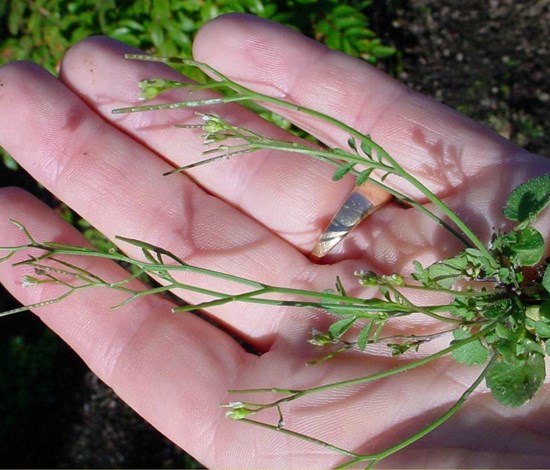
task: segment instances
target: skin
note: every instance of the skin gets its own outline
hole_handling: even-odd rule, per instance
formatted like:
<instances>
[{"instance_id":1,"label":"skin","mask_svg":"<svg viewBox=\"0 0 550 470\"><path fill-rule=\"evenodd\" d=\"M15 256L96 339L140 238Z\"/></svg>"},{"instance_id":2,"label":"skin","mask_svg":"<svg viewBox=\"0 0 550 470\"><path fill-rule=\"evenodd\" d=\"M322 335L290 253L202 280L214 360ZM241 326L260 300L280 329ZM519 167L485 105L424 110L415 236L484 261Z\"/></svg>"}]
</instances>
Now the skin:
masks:
<instances>
[{"instance_id":1,"label":"skin","mask_svg":"<svg viewBox=\"0 0 550 470\"><path fill-rule=\"evenodd\" d=\"M414 211L388 205L369 218L321 264L307 258L323 228L354 185L351 179L330 183L331 168L305 157L268 153L200 167L186 175L161 176L172 167L202 159L201 132L174 128L173 124L198 121L189 109L113 116L112 109L137 103L139 78L178 76L162 65L127 61L121 56L131 48L106 38L90 38L74 46L64 58L58 80L31 63L12 63L0 69L0 144L34 177L110 238L119 235L140 239L167 248L193 264L245 276L271 284L312 289L332 288L338 274L352 294L363 295L352 273L359 268L386 273L409 269L414 258L426 263L454 253L461 245ZM247 353L230 335L192 314L170 314L171 302L160 297L143 298L116 312L109 308L125 298L118 292L88 290L35 313L75 349L93 371L157 429L209 467L270 468L334 467L344 458L315 445L225 418L220 403L252 397L227 395L227 389L278 386L302 388L364 375L396 365L400 361L376 351L371 355L349 354L316 366L304 367L304 362L322 354L306 342L310 329L327 327L329 321L321 312L240 304L215 308L208 314L264 354ZM227 15L205 25L193 44L195 57L248 86L333 115L367 133L464 217L486 241L492 229L507 228L499 210L509 191L528 177L550 172L549 161L523 151L490 130L407 88L362 62L326 48L283 27L244 15ZM390 444L447 410L480 372L445 359L400 377L316 397L284 407L286 426L356 452L369 452ZM482 387L453 420L417 444L385 461L383 465L405 467L544 467L550 465L550 424L549 390L546 386L528 405L514 411L498 405ZM0 246L23 244L24 236L7 221L11 217L24 224L37 239L84 245L82 237L42 203L18 188L0 189ZM14 269L7 263L0 265L0 281L24 304L50 299L61 292L54 286L23 288L21 278L29 268ZM345 146L346 136L310 119L283 113L330 146ZM237 106L215 110L234 122L277 137L283 134ZM102 260L79 260L83 267L114 281L124 276L123 268ZM395 332L429 332L430 322L416 317L392 326ZM548 214L542 216L538 228L549 234ZM221 281L209 281L208 287L229 290ZM180 279L204 284L204 280L188 274ZM416 297L412 301L431 303L438 299ZM275 424L277 415L267 412L265 419ZM178 90L166 98L182 98L185 94ZM123 246L127 252L139 257L139 251ZM411 195L415 192L388 181Z\"/></svg>"}]
</instances>

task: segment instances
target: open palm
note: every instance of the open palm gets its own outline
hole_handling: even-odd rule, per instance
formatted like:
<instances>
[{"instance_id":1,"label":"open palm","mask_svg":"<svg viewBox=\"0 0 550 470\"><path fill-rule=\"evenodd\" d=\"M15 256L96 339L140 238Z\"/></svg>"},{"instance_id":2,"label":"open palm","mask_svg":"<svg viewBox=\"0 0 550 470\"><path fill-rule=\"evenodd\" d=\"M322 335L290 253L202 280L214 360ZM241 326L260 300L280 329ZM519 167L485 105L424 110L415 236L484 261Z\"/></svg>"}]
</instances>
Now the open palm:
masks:
<instances>
[{"instance_id":1,"label":"open palm","mask_svg":"<svg viewBox=\"0 0 550 470\"><path fill-rule=\"evenodd\" d=\"M321 290L333 287L338 275L351 293L362 295L352 272L361 269L386 273L409 269L414 259L427 263L456 252L460 245L415 210L389 205L369 218L320 265L307 257L322 229L353 186L352 179L331 183L332 169L308 158L270 152L198 168L189 175L161 176L171 168L202 159L201 133L173 126L198 121L190 109L113 116L111 110L137 103L139 79L159 76L177 78L179 74L161 65L123 60L128 47L107 38L90 38L71 49L63 61L59 80L30 63L11 64L0 70L0 144L39 181L110 238L118 235L139 239L166 248L192 264L231 273L274 285ZM322 354L306 341L312 328L327 327L327 318L321 311L231 303L208 311L215 320L263 354L247 353L231 335L192 314L170 314L171 301L155 297L142 298L115 312L110 308L125 298L118 292L89 290L38 310L37 314L81 355L90 368L157 429L209 467L335 467L345 458L313 444L225 418L219 404L243 397L228 395L227 389L277 386L298 389L365 375L396 365L400 359L379 355L344 355L315 366L303 367L306 361ZM229 15L210 22L199 34L194 45L195 59L208 63L246 86L325 112L369 134L469 222L484 239L505 224L499 211L509 191L530 176L550 172L548 161L529 154L491 132L435 102L413 92L364 63L328 49L282 27L247 16ZM478 371L444 360L388 380L305 399L283 408L286 427L356 452L373 452L419 428L448 408L475 378ZM530 404L518 410L504 409L481 390L449 424L383 464L395 466L503 467L550 466L550 412L547 387ZM82 245L84 239L45 205L19 189L3 188L0 192L1 246L23 243L23 236L8 223L9 217L23 223L37 239ZM1 265L0 281L25 304L48 299L55 295L52 287L22 288L24 269ZM240 107L215 110L231 121L277 137L285 134ZM345 146L346 136L306 118L286 115L329 146ZM122 268L104 260L85 260L85 268L114 280L124 277ZM230 285L189 274L180 279L227 291ZM416 319L393 328L426 332L430 322ZM539 230L549 233L547 218L539 223ZM265 419L276 424L277 414L267 412ZM190 295L184 298L194 303L201 298Z\"/></svg>"}]
</instances>

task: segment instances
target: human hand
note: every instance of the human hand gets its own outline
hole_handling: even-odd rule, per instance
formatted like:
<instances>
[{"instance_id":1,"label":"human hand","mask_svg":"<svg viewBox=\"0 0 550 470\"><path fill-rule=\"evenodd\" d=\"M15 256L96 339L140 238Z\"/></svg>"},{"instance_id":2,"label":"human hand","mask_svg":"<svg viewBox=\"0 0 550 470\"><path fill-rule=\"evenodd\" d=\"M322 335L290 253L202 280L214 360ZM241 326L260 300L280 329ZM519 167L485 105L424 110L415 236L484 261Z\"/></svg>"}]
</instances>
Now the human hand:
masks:
<instances>
[{"instance_id":1,"label":"human hand","mask_svg":"<svg viewBox=\"0 0 550 470\"><path fill-rule=\"evenodd\" d=\"M411 210L389 205L370 217L337 248L325 265L314 264L306 256L332 214L351 189L354 181L330 182L332 169L309 159L283 154L265 154L193 169L194 181L183 175L161 176L172 167L201 159L202 143L198 134L173 127L177 123L194 122L193 111L184 110L112 116L112 109L136 103L140 78L178 76L161 65L130 62L121 57L130 49L106 38L91 38L72 48L63 61L59 81L32 64L11 64L0 71L0 142L33 176L110 238L120 234L165 247L190 263L278 285L321 290L332 287L338 275L355 295L362 294L352 274L358 269L388 272L407 270L414 259L428 263L457 251L456 241ZM170 300L145 297L114 313L111 308L125 298L123 293L87 291L38 310L37 314L81 355L91 369L147 420L208 467L332 467L342 462L344 457L311 444L225 418L220 403L234 400L227 389L281 386L296 389L361 376L393 366L400 360L382 356L344 355L310 368L304 362L320 354L306 342L310 330L327 324L321 312L231 303L208 313L264 354L258 356L244 351L232 337L192 314L169 315ZM504 223L500 211L509 190L532 176L549 172L547 160L530 155L482 127L423 96L418 95L361 62L325 48L279 26L249 17L231 14L205 26L195 41L195 57L248 86L330 114L372 135L374 139L463 216L485 239ZM320 398L290 404L285 410L286 426L355 452L364 452L385 446L432 419L453 403L474 378L476 370L444 360L394 378ZM393 466L497 467L546 466L550 462L548 388L520 410L505 409L480 390L454 419L425 439L382 463ZM21 222L39 239L82 245L83 238L44 205L19 189L0 190L0 233L2 246L22 244L22 236L7 222L10 217ZM53 298L57 292L51 285L24 289L20 283L24 270L0 265L0 281L25 304ZM289 116L329 146L345 145L346 136L302 117ZM282 133L236 106L222 110L228 119L276 136ZM110 262L88 259L84 267L109 279L122 279L124 271ZM430 323L419 319L395 328L426 330ZM539 223L539 230L548 234L548 217ZM187 282L201 282L196 276L186 275Z\"/></svg>"}]
</instances>

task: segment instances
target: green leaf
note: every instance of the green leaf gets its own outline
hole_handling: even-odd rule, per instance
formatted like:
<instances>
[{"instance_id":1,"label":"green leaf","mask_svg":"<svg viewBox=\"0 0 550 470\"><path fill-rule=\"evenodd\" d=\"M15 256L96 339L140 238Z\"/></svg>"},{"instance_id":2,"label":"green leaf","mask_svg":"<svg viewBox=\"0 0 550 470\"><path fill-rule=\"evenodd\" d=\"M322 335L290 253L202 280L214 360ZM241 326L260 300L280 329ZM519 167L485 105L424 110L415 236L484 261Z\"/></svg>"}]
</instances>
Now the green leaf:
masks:
<instances>
[{"instance_id":1,"label":"green leaf","mask_svg":"<svg viewBox=\"0 0 550 470\"><path fill-rule=\"evenodd\" d=\"M357 344L358 348L362 351L364 351L369 341L369 338L375 322L374 321L370 321L365 327L363 327L359 334L357 338Z\"/></svg>"},{"instance_id":2,"label":"green leaf","mask_svg":"<svg viewBox=\"0 0 550 470\"><path fill-rule=\"evenodd\" d=\"M494 242L494 247L506 256L517 266L534 266L540 262L544 254L544 239L541 233L533 227L527 227L521 230L515 230L497 237Z\"/></svg>"},{"instance_id":3,"label":"green leaf","mask_svg":"<svg viewBox=\"0 0 550 470\"><path fill-rule=\"evenodd\" d=\"M517 358L517 340L508 340L502 339L494 344L493 349L498 352L499 355L502 356L503 361L514 362Z\"/></svg>"},{"instance_id":4,"label":"green leaf","mask_svg":"<svg viewBox=\"0 0 550 470\"><path fill-rule=\"evenodd\" d=\"M428 275L426 270L421 263L417 260L413 260L413 265L415 272L411 274L413 278L423 283L428 279Z\"/></svg>"},{"instance_id":5,"label":"green leaf","mask_svg":"<svg viewBox=\"0 0 550 470\"><path fill-rule=\"evenodd\" d=\"M504 206L503 213L505 217L512 221L521 222L534 219L550 202L550 174L546 174L531 179L513 190Z\"/></svg>"},{"instance_id":6,"label":"green leaf","mask_svg":"<svg viewBox=\"0 0 550 470\"><path fill-rule=\"evenodd\" d=\"M520 232L517 243L511 247L516 254L515 259L520 266L534 266L539 263L543 256L545 247L544 244L544 239L541 233L533 227L529 227Z\"/></svg>"},{"instance_id":7,"label":"green leaf","mask_svg":"<svg viewBox=\"0 0 550 470\"><path fill-rule=\"evenodd\" d=\"M509 328L501 322L500 322L496 324L495 331L496 335L501 339L512 340L518 337L518 333Z\"/></svg>"},{"instance_id":8,"label":"green leaf","mask_svg":"<svg viewBox=\"0 0 550 470\"><path fill-rule=\"evenodd\" d=\"M360 173L359 174L356 179L356 185L359 186L365 183L369 178L372 172L372 169L368 169L366 170L365 170Z\"/></svg>"},{"instance_id":9,"label":"green leaf","mask_svg":"<svg viewBox=\"0 0 550 470\"><path fill-rule=\"evenodd\" d=\"M479 339L459 347L452 351L452 356L457 362L470 365L482 364L486 362L489 356L489 350L483 345ZM464 329L457 329L453 331L453 335L456 341L459 341L467 339L471 337L471 333ZM454 340L451 344L455 343Z\"/></svg>"},{"instance_id":10,"label":"green leaf","mask_svg":"<svg viewBox=\"0 0 550 470\"><path fill-rule=\"evenodd\" d=\"M486 259L479 250L473 249L467 249L455 256L437 262L425 268L416 263L414 264L416 272L412 274L413 278L421 282L424 286L429 287L439 286L446 288L451 288L456 281L464 279L475 279L483 277L489 277L493 275L495 271L490 260Z\"/></svg>"},{"instance_id":11,"label":"green leaf","mask_svg":"<svg viewBox=\"0 0 550 470\"><path fill-rule=\"evenodd\" d=\"M391 350L393 356L397 356L405 354L408 351L412 349L418 352L420 345L420 341L408 341L410 342L394 343L387 343L387 345Z\"/></svg>"},{"instance_id":12,"label":"green leaf","mask_svg":"<svg viewBox=\"0 0 550 470\"><path fill-rule=\"evenodd\" d=\"M516 357L524 358L528 356L533 353L535 353L543 357L545 353L540 343L540 341L536 341L526 336L516 343Z\"/></svg>"},{"instance_id":13,"label":"green leaf","mask_svg":"<svg viewBox=\"0 0 550 470\"><path fill-rule=\"evenodd\" d=\"M542 283L543 287L550 293L550 264L548 264L545 270L545 272L543 276Z\"/></svg>"},{"instance_id":14,"label":"green leaf","mask_svg":"<svg viewBox=\"0 0 550 470\"><path fill-rule=\"evenodd\" d=\"M367 157L372 157L372 152L373 148L372 141L370 135L366 135L364 139L361 142L361 149L365 155L369 156Z\"/></svg>"},{"instance_id":15,"label":"green leaf","mask_svg":"<svg viewBox=\"0 0 550 470\"><path fill-rule=\"evenodd\" d=\"M352 317L345 318L337 321L330 326L328 332L330 336L334 339L338 339L350 329L358 318L355 316L350 316Z\"/></svg>"},{"instance_id":16,"label":"green leaf","mask_svg":"<svg viewBox=\"0 0 550 470\"><path fill-rule=\"evenodd\" d=\"M356 163L346 163L339 166L334 173L331 180L336 181L341 180L344 176L352 170L355 164Z\"/></svg>"},{"instance_id":17,"label":"green leaf","mask_svg":"<svg viewBox=\"0 0 550 470\"><path fill-rule=\"evenodd\" d=\"M348 140L348 146L355 152L353 153L358 153L357 150L357 146L354 138L352 137L351 136Z\"/></svg>"},{"instance_id":18,"label":"green leaf","mask_svg":"<svg viewBox=\"0 0 550 470\"><path fill-rule=\"evenodd\" d=\"M418 277L417 272L412 276L427 287L432 287L436 285L446 288L451 288L456 281L462 277L462 271L461 267L455 265L454 261L448 260L442 260L444 261L437 262L424 269L422 278Z\"/></svg>"},{"instance_id":19,"label":"green leaf","mask_svg":"<svg viewBox=\"0 0 550 470\"><path fill-rule=\"evenodd\" d=\"M391 47L380 45L376 45L373 49L372 47L371 53L378 58L382 58L389 57L395 55L396 51L397 50Z\"/></svg>"},{"instance_id":20,"label":"green leaf","mask_svg":"<svg viewBox=\"0 0 550 470\"><path fill-rule=\"evenodd\" d=\"M542 320L546 321L550 323L550 300L545 300L540 306L539 310L539 314Z\"/></svg>"},{"instance_id":21,"label":"green leaf","mask_svg":"<svg viewBox=\"0 0 550 470\"><path fill-rule=\"evenodd\" d=\"M524 404L532 398L541 387L544 382L545 376L545 364L543 356L539 354L532 354L525 358L518 358L506 360L501 360L491 365L487 373L486 382L495 399L506 406L513 407L518 407Z\"/></svg>"},{"instance_id":22,"label":"green leaf","mask_svg":"<svg viewBox=\"0 0 550 470\"><path fill-rule=\"evenodd\" d=\"M464 320L469 321L474 320L479 313L477 307L476 299L472 297L467 297L457 296L452 302L449 306L449 312L451 315L464 318Z\"/></svg>"},{"instance_id":23,"label":"green leaf","mask_svg":"<svg viewBox=\"0 0 550 470\"><path fill-rule=\"evenodd\" d=\"M527 322L527 326L528 326L534 329L536 334L539 338L543 338L545 339L550 338L550 326L548 323L541 321L537 321L528 319Z\"/></svg>"}]
</instances>

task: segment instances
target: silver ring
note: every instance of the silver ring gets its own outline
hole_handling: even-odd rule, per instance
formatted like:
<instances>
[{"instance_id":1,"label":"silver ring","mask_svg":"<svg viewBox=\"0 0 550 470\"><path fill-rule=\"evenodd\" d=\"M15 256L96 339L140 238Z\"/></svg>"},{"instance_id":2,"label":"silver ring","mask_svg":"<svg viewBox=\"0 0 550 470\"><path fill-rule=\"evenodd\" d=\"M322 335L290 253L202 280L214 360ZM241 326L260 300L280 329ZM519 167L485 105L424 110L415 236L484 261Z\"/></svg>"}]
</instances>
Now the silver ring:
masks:
<instances>
[{"instance_id":1,"label":"silver ring","mask_svg":"<svg viewBox=\"0 0 550 470\"><path fill-rule=\"evenodd\" d=\"M379 188L368 183L355 188L349 195L340 208L335 214L326 228L319 238L311 253L312 258L321 258L325 256L351 232L356 227L371 214L391 200L391 195L383 191Z\"/></svg>"}]
</instances>

